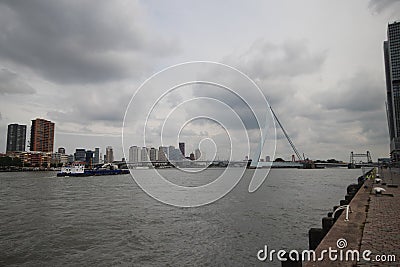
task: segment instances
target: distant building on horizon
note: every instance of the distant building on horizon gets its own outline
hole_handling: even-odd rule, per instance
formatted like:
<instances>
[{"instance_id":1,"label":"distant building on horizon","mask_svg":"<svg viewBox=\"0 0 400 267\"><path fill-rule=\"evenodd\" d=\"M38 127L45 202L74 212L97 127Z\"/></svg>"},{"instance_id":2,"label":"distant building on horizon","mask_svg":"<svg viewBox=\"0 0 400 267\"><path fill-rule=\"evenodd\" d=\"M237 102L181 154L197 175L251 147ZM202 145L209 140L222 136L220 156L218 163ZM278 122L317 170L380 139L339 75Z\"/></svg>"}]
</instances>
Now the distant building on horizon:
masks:
<instances>
[{"instance_id":1,"label":"distant building on horizon","mask_svg":"<svg viewBox=\"0 0 400 267\"><path fill-rule=\"evenodd\" d=\"M34 120L32 120L31 131L30 150L32 151L49 152L53 152L54 140L55 129L55 125L53 122L46 120L38 118Z\"/></svg>"},{"instance_id":2,"label":"distant building on horizon","mask_svg":"<svg viewBox=\"0 0 400 267\"><path fill-rule=\"evenodd\" d=\"M138 162L139 160L139 148L136 146L131 146L129 149L129 160L127 161L132 162Z\"/></svg>"},{"instance_id":3,"label":"distant building on horizon","mask_svg":"<svg viewBox=\"0 0 400 267\"><path fill-rule=\"evenodd\" d=\"M149 151L150 161L154 162L157 161L157 156L158 150L156 149L157 148L151 147Z\"/></svg>"},{"instance_id":4,"label":"distant building on horizon","mask_svg":"<svg viewBox=\"0 0 400 267\"><path fill-rule=\"evenodd\" d=\"M198 149L195 149L194 156L195 156L195 160L199 160L201 156L201 152L200 149L196 148Z\"/></svg>"},{"instance_id":5,"label":"distant building on horizon","mask_svg":"<svg viewBox=\"0 0 400 267\"><path fill-rule=\"evenodd\" d=\"M180 151L183 156L184 159L185 157L185 143L183 142L179 142L179 149Z\"/></svg>"},{"instance_id":6,"label":"distant building on horizon","mask_svg":"<svg viewBox=\"0 0 400 267\"><path fill-rule=\"evenodd\" d=\"M58 153L63 154L65 154L66 151L64 147L59 147L58 149Z\"/></svg>"},{"instance_id":7,"label":"distant building on horizon","mask_svg":"<svg viewBox=\"0 0 400 267\"><path fill-rule=\"evenodd\" d=\"M105 159L105 163L112 163L114 161L113 148L111 146L107 146L106 149Z\"/></svg>"},{"instance_id":8,"label":"distant building on horizon","mask_svg":"<svg viewBox=\"0 0 400 267\"><path fill-rule=\"evenodd\" d=\"M158 152L158 161L166 162L170 160L168 160L169 154L168 147L160 146Z\"/></svg>"},{"instance_id":9,"label":"distant building on horizon","mask_svg":"<svg viewBox=\"0 0 400 267\"><path fill-rule=\"evenodd\" d=\"M86 162L86 149L81 148L77 148L75 151L74 156L74 161L77 161Z\"/></svg>"},{"instance_id":10,"label":"distant building on horizon","mask_svg":"<svg viewBox=\"0 0 400 267\"><path fill-rule=\"evenodd\" d=\"M100 148L96 147L94 153L94 155L93 164L99 164L100 162Z\"/></svg>"},{"instance_id":11,"label":"distant building on horizon","mask_svg":"<svg viewBox=\"0 0 400 267\"><path fill-rule=\"evenodd\" d=\"M9 124L8 126L7 137L6 152L12 152L21 151L19 152L25 151L26 137L26 130L27 126L25 125L13 124Z\"/></svg>"},{"instance_id":12,"label":"distant building on horizon","mask_svg":"<svg viewBox=\"0 0 400 267\"><path fill-rule=\"evenodd\" d=\"M87 150L85 154L85 162L87 166L93 166L94 156L94 152L91 150Z\"/></svg>"},{"instance_id":13,"label":"distant building on horizon","mask_svg":"<svg viewBox=\"0 0 400 267\"><path fill-rule=\"evenodd\" d=\"M384 51L385 71L387 95L387 102L386 106L387 110L387 116L390 140L390 153L392 161L400 162L400 21L388 24L387 33L387 39L383 45Z\"/></svg>"}]
</instances>

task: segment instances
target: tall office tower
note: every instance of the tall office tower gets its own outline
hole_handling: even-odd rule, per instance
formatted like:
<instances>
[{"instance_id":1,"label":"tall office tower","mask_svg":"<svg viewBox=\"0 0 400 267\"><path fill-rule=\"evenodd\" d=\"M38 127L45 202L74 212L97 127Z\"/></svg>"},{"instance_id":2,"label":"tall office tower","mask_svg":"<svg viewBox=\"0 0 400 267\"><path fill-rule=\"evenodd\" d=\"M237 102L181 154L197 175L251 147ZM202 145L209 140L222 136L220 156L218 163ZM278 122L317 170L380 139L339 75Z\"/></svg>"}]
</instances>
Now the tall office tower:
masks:
<instances>
[{"instance_id":1,"label":"tall office tower","mask_svg":"<svg viewBox=\"0 0 400 267\"><path fill-rule=\"evenodd\" d=\"M53 122L37 118L39 119L32 120L31 131L30 150L33 151L49 152L53 152L54 140L54 133L55 125Z\"/></svg>"},{"instance_id":2,"label":"tall office tower","mask_svg":"<svg viewBox=\"0 0 400 267\"><path fill-rule=\"evenodd\" d=\"M195 160L196 160L200 159L201 155L201 153L200 149L196 148L198 149L195 149L195 154L194 152L195 156Z\"/></svg>"},{"instance_id":3,"label":"tall office tower","mask_svg":"<svg viewBox=\"0 0 400 267\"><path fill-rule=\"evenodd\" d=\"M94 157L94 152L90 150L87 150L85 154L85 159L86 165L91 166L93 165Z\"/></svg>"},{"instance_id":4,"label":"tall office tower","mask_svg":"<svg viewBox=\"0 0 400 267\"><path fill-rule=\"evenodd\" d=\"M65 154L65 152L66 152L64 147L59 147L58 149L58 153L61 154Z\"/></svg>"},{"instance_id":5,"label":"tall office tower","mask_svg":"<svg viewBox=\"0 0 400 267\"><path fill-rule=\"evenodd\" d=\"M100 148L96 147L98 148L95 148L94 155L93 164L99 164L100 162Z\"/></svg>"},{"instance_id":6,"label":"tall office tower","mask_svg":"<svg viewBox=\"0 0 400 267\"><path fill-rule=\"evenodd\" d=\"M160 146L158 152L158 160L163 162L167 162L168 160L168 147L166 147Z\"/></svg>"},{"instance_id":7,"label":"tall office tower","mask_svg":"<svg viewBox=\"0 0 400 267\"><path fill-rule=\"evenodd\" d=\"M13 124L9 124L8 127L7 135L7 139L6 152L21 151L25 151L26 135L26 125Z\"/></svg>"},{"instance_id":8,"label":"tall office tower","mask_svg":"<svg viewBox=\"0 0 400 267\"><path fill-rule=\"evenodd\" d=\"M85 162L86 160L86 150L84 149L77 148L74 154L74 160L77 161Z\"/></svg>"},{"instance_id":9,"label":"tall office tower","mask_svg":"<svg viewBox=\"0 0 400 267\"><path fill-rule=\"evenodd\" d=\"M156 148L152 147L151 147L149 152L150 160L150 161L155 162L157 160L157 156L158 150Z\"/></svg>"},{"instance_id":10,"label":"tall office tower","mask_svg":"<svg viewBox=\"0 0 400 267\"><path fill-rule=\"evenodd\" d=\"M387 41L384 41L384 50L385 72L386 76L387 98L387 115L390 139L390 152L392 161L399 162L400 160L400 21L388 25L387 34Z\"/></svg>"},{"instance_id":11,"label":"tall office tower","mask_svg":"<svg viewBox=\"0 0 400 267\"><path fill-rule=\"evenodd\" d=\"M183 142L179 142L179 149L181 152L183 156L184 159L185 156L185 143Z\"/></svg>"},{"instance_id":12,"label":"tall office tower","mask_svg":"<svg viewBox=\"0 0 400 267\"><path fill-rule=\"evenodd\" d=\"M112 163L114 160L113 152L113 148L111 146L107 146L106 148L105 163Z\"/></svg>"},{"instance_id":13,"label":"tall office tower","mask_svg":"<svg viewBox=\"0 0 400 267\"><path fill-rule=\"evenodd\" d=\"M141 153L141 160L142 162L147 161L151 160L149 158L149 148L143 147L142 146Z\"/></svg>"},{"instance_id":14,"label":"tall office tower","mask_svg":"<svg viewBox=\"0 0 400 267\"><path fill-rule=\"evenodd\" d=\"M131 146L129 149L129 162L138 162L139 160L139 148L136 146Z\"/></svg>"}]
</instances>

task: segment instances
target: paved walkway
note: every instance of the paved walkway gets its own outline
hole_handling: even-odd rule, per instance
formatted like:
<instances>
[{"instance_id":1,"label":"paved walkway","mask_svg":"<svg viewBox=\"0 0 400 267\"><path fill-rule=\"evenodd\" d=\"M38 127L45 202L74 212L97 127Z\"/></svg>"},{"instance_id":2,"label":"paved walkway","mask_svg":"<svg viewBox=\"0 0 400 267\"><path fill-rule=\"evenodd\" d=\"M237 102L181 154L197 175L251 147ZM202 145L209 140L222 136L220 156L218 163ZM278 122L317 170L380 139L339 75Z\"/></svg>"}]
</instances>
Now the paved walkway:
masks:
<instances>
[{"instance_id":1,"label":"paved walkway","mask_svg":"<svg viewBox=\"0 0 400 267\"><path fill-rule=\"evenodd\" d=\"M385 169L383 170L379 170L380 176L387 185L374 184L374 187L381 187L386 190L383 195L370 195L370 200L368 212L361 243L360 251L368 250L372 251L371 259L375 261L368 262L362 261L357 266L400 266L400 187L396 188L389 187L390 184L396 184L400 186L400 173L395 170L391 171ZM379 262L376 260L381 260L390 257L387 255L395 255L396 259L396 262ZM378 259L373 258L377 255L385 255Z\"/></svg>"},{"instance_id":2,"label":"paved walkway","mask_svg":"<svg viewBox=\"0 0 400 267\"><path fill-rule=\"evenodd\" d=\"M379 184L371 180L367 180L364 185L357 193L350 204L353 212L349 215L349 221L344 221L344 213L341 215L322 241L316 250L316 255L321 255L321 251L331 248L338 249L338 239L345 239L347 243L343 251L352 250L358 250L360 254L360 261L333 261L325 256L323 261L306 262L302 265L307 267L316 266L400 266L400 174L400 170L380 170L379 168L378 172L383 181L386 185ZM374 195L372 188L380 187L386 190L382 195ZM372 253L366 256L372 260L368 261L363 260L362 253L369 249ZM397 188L389 187L390 183L399 185ZM395 263L392 258L390 262L388 261L392 254L395 256ZM385 263L376 261L380 259L387 259Z\"/></svg>"}]
</instances>

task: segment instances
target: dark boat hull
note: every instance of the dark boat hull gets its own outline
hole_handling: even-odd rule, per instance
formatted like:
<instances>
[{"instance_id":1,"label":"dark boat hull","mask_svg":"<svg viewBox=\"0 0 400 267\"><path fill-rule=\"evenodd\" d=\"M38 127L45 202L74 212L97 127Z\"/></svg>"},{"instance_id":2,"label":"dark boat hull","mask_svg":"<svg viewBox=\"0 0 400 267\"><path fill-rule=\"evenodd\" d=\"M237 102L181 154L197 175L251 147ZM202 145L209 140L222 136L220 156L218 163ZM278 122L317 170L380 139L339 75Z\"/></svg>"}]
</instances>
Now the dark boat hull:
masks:
<instances>
[{"instance_id":1,"label":"dark boat hull","mask_svg":"<svg viewBox=\"0 0 400 267\"><path fill-rule=\"evenodd\" d=\"M93 176L115 175L128 174L129 174L129 170L124 170L118 169L116 170L85 170L84 173L65 173L63 172L57 173L58 178L59 177L67 177L65 176L74 177Z\"/></svg>"}]
</instances>

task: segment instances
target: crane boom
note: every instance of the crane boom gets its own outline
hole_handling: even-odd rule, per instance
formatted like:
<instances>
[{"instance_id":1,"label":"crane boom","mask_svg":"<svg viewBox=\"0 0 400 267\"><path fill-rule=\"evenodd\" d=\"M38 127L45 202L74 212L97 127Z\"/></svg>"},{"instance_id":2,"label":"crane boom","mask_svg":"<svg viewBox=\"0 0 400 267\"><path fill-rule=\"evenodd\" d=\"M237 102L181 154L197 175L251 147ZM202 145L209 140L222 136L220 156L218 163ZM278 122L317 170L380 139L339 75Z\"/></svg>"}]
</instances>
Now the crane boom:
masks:
<instances>
[{"instance_id":1,"label":"crane boom","mask_svg":"<svg viewBox=\"0 0 400 267\"><path fill-rule=\"evenodd\" d=\"M302 161L302 158L299 152L292 141L287 133L279 120L276 115L271 106L270 107L271 111L274 117L281 129L292 148L294 152L299 160L300 161Z\"/></svg>"}]
</instances>

